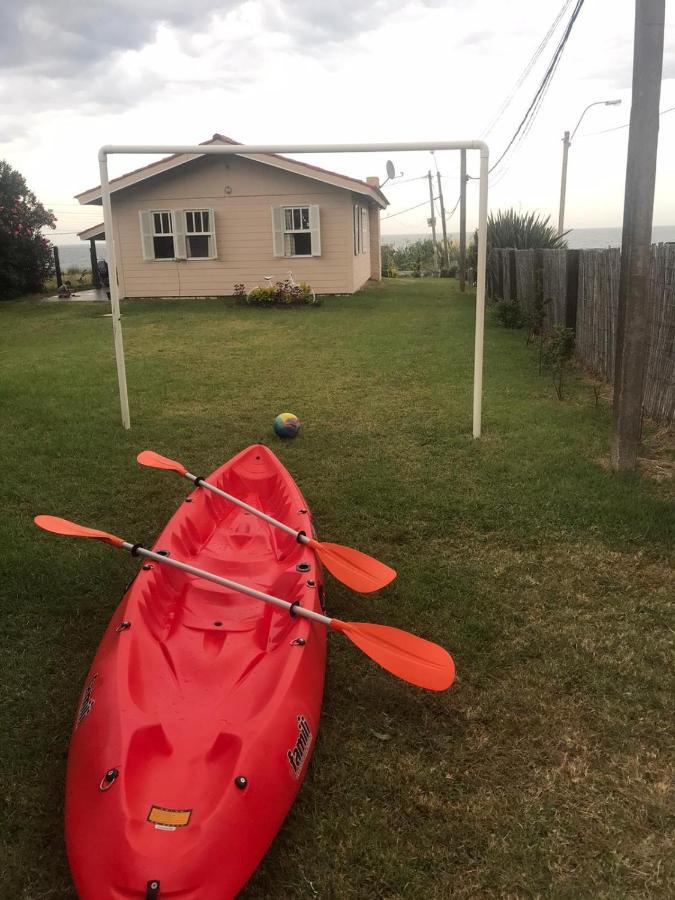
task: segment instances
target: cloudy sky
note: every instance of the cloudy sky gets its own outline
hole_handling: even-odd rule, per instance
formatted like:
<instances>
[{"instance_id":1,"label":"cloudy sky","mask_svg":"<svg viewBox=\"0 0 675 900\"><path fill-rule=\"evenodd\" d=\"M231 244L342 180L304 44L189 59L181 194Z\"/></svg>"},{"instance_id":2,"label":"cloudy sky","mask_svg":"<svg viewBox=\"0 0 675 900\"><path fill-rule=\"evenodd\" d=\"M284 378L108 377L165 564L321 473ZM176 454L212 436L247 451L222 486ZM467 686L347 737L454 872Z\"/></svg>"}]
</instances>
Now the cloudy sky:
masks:
<instances>
[{"instance_id":1,"label":"cloudy sky","mask_svg":"<svg viewBox=\"0 0 675 900\"><path fill-rule=\"evenodd\" d=\"M573 7L562 0L408 0L331 0L67 0L3 0L0 10L0 154L25 175L33 191L59 215L58 242L74 241L73 233L101 220L100 209L79 208L72 195L98 182L97 149L103 143L198 143L217 131L249 143L447 140L486 137L494 160L501 154L532 98ZM620 107L596 106L587 113L570 151L566 224L577 227L612 226L621 224L627 140L631 82L634 0L586 0L533 128L490 178L490 208L513 206L557 217L562 133L574 127L584 107L595 100L622 99ZM382 231L391 234L425 231L428 208L405 211L429 197L424 175L435 161L425 154L398 154L392 159L403 176L385 189L391 203ZM654 224L675 225L675 111L662 115ZM306 160L358 177L384 175L387 154L310 157ZM670 2L667 16L661 110L675 106L675 3ZM458 197L458 154L436 153L449 212ZM547 32L564 6L567 11L552 38L506 108L502 108ZM113 175L150 160L119 157L110 162ZM477 185L469 184L469 225L476 221ZM469 172L477 174L478 154L469 154Z\"/></svg>"}]
</instances>

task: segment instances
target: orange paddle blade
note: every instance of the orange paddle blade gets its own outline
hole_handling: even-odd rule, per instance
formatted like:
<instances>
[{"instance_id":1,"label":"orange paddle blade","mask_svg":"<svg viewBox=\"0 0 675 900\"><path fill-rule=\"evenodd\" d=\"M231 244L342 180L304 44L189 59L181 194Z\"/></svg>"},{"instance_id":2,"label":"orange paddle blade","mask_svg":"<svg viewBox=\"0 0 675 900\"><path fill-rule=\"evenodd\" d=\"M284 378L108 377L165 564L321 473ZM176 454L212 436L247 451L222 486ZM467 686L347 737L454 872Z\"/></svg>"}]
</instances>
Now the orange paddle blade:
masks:
<instances>
[{"instance_id":1,"label":"orange paddle blade","mask_svg":"<svg viewBox=\"0 0 675 900\"><path fill-rule=\"evenodd\" d=\"M34 518L34 522L41 528L50 532L62 535L79 537L92 538L104 541L116 547L121 547L124 543L123 539L111 534L98 530L86 527L55 516L45 515L39 515Z\"/></svg>"},{"instance_id":2,"label":"orange paddle blade","mask_svg":"<svg viewBox=\"0 0 675 900\"><path fill-rule=\"evenodd\" d=\"M150 450L145 450L136 455L137 462L145 466L159 469L175 471L184 476L188 470L179 462L172 460Z\"/></svg>"},{"instance_id":3,"label":"orange paddle blade","mask_svg":"<svg viewBox=\"0 0 675 900\"><path fill-rule=\"evenodd\" d=\"M455 677L455 667L451 656L442 647L414 635L392 627L367 623L344 622L333 618L330 624L331 628L342 633L367 655L385 669L405 681L430 690L441 691L450 687Z\"/></svg>"},{"instance_id":4,"label":"orange paddle blade","mask_svg":"<svg viewBox=\"0 0 675 900\"><path fill-rule=\"evenodd\" d=\"M321 542L312 540L307 543L318 555L324 565L336 578L355 591L366 593L375 591L389 584L396 576L396 571L383 563L357 550L337 544Z\"/></svg>"}]
</instances>

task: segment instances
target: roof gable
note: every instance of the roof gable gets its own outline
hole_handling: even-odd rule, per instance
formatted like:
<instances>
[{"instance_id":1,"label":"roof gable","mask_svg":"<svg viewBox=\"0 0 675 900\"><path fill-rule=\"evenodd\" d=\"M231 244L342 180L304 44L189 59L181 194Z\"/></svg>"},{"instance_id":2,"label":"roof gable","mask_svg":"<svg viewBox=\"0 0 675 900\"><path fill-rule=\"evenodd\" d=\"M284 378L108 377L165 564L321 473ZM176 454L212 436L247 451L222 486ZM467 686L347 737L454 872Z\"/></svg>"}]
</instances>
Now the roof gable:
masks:
<instances>
[{"instance_id":1,"label":"roof gable","mask_svg":"<svg viewBox=\"0 0 675 900\"><path fill-rule=\"evenodd\" d=\"M388 205L387 199L377 186L303 162L299 162L277 154L241 154L242 158L248 159L329 184L366 196L383 209ZM182 154L169 156L110 180L110 193L126 189L162 173L168 172L196 159L203 158L200 154ZM101 189L99 185L74 196L82 205L101 205ZM215 132L212 138L201 143L207 145L217 144L240 145L240 143L224 135Z\"/></svg>"}]
</instances>

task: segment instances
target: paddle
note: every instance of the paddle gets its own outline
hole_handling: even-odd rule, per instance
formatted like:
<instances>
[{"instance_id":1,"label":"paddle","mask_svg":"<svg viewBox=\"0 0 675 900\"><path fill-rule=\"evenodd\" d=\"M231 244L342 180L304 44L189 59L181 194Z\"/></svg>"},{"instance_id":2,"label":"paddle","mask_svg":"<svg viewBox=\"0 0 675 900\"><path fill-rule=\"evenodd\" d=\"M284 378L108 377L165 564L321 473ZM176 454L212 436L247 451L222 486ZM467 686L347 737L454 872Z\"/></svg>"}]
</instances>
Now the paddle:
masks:
<instances>
[{"instance_id":1,"label":"paddle","mask_svg":"<svg viewBox=\"0 0 675 900\"><path fill-rule=\"evenodd\" d=\"M304 532L295 530L239 499L214 486L202 478L193 475L179 462L169 459L149 450L145 450L138 454L137 461L144 466L176 472L194 483L211 491L292 536L315 551L326 568L339 580L354 590L365 593L375 591L389 584L396 576L395 570L373 558L357 550L337 544L316 541L307 537Z\"/></svg>"},{"instance_id":2,"label":"paddle","mask_svg":"<svg viewBox=\"0 0 675 900\"><path fill-rule=\"evenodd\" d=\"M135 556L145 557L271 604L286 610L293 616L300 616L320 623L344 635L363 652L386 670L403 680L424 688L439 691L447 689L454 681L455 669L451 656L440 646L396 628L374 624L346 622L328 617L270 595L133 544L106 532L82 526L54 516L40 515L33 520L40 528L56 534L97 539L129 551Z\"/></svg>"}]
</instances>

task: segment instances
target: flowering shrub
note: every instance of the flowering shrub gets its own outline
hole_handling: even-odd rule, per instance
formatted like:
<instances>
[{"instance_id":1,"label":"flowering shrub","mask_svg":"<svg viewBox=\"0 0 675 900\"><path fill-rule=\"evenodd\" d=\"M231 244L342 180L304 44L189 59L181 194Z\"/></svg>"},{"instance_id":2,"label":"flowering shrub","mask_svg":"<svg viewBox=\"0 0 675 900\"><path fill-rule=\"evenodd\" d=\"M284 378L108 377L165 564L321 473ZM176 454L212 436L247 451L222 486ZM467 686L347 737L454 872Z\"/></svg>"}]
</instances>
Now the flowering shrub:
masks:
<instances>
[{"instance_id":1,"label":"flowering shrub","mask_svg":"<svg viewBox=\"0 0 675 900\"><path fill-rule=\"evenodd\" d=\"M318 301L310 285L304 282L293 284L290 280L278 281L274 286L266 287L256 287L251 290L246 297L247 302L253 305L264 306L287 305L319 305L320 301Z\"/></svg>"},{"instance_id":2,"label":"flowering shrub","mask_svg":"<svg viewBox=\"0 0 675 900\"><path fill-rule=\"evenodd\" d=\"M52 212L44 208L27 186L23 176L4 160L0 160L0 299L9 299L27 293L39 291L51 270L52 263L51 244L39 231L45 227L55 228L56 220Z\"/></svg>"}]
</instances>

